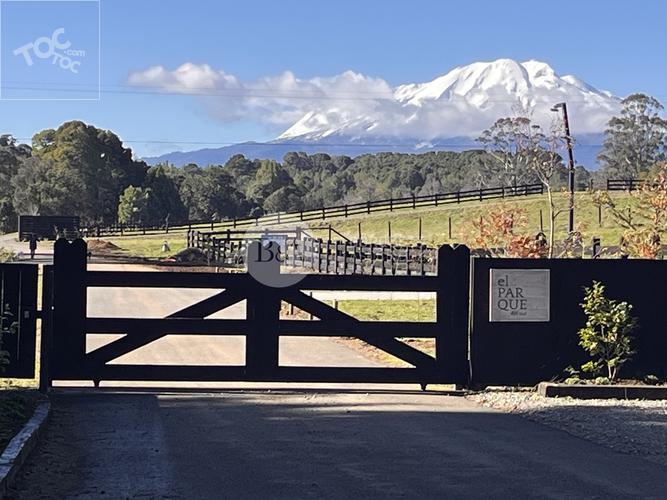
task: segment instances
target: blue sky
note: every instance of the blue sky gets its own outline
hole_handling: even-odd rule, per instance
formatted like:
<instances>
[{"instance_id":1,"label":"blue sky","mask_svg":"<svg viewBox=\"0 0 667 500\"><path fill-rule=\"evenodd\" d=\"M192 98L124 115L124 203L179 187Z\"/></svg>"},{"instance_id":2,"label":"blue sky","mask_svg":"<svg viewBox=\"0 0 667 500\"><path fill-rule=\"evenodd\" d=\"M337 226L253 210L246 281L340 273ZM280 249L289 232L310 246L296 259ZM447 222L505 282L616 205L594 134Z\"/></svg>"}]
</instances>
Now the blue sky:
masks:
<instances>
[{"instance_id":1,"label":"blue sky","mask_svg":"<svg viewBox=\"0 0 667 500\"><path fill-rule=\"evenodd\" d=\"M268 122L257 114L245 117L228 111L235 106L234 97L204 99L174 92L164 95L127 85L129 74L157 65L171 71L187 62L211 67L241 82L255 82L265 77L276 77L288 69L301 79L337 75L349 69L385 81L391 85L430 80L460 65L504 57L518 60L535 59L547 62L560 74L573 74L597 87L621 96L637 91L647 92L667 103L667 67L664 50L664 36L667 2L646 0L638 2L589 0L548 2L522 1L348 1L324 2L288 0L277 1L127 0L101 0L101 101L0 101L0 132L27 139L41 129L57 126L65 120L78 119L116 131L141 156L178 149L196 149L206 142L217 144L272 139L286 127L282 123ZM90 11L74 2L60 3L55 21L51 5L33 9L28 19L11 19L15 2L2 2L3 96L11 89L11 67L7 62L12 50L40 35L48 35L61 24L71 38L73 47L86 49L87 73L77 80L69 78L70 90L83 89L85 97L95 97L96 44ZM50 67L51 75L24 72L19 75L62 84L63 72Z\"/></svg>"}]
</instances>

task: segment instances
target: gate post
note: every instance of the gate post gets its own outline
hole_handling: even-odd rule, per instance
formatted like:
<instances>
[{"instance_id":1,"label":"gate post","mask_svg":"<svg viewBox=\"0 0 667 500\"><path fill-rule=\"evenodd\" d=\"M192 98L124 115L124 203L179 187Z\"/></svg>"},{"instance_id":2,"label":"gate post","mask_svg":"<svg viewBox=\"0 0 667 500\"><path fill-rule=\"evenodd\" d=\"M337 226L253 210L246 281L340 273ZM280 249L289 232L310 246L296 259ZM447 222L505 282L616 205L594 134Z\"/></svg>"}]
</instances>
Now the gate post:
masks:
<instances>
[{"instance_id":1,"label":"gate post","mask_svg":"<svg viewBox=\"0 0 667 500\"><path fill-rule=\"evenodd\" d=\"M54 245L53 302L53 344L51 364L51 375L54 379L60 376L83 376L85 372L87 299L86 269L87 263L87 245L81 238L70 243L62 237Z\"/></svg>"},{"instance_id":2,"label":"gate post","mask_svg":"<svg viewBox=\"0 0 667 500\"><path fill-rule=\"evenodd\" d=\"M39 391L45 394L52 385L52 379L51 360L53 353L52 335L53 335L53 265L43 265L42 285L41 327L40 358Z\"/></svg>"},{"instance_id":3,"label":"gate post","mask_svg":"<svg viewBox=\"0 0 667 500\"><path fill-rule=\"evenodd\" d=\"M436 362L436 369L443 382L464 385L468 383L469 376L468 363L468 331L470 268L470 250L464 245L453 246L443 245L438 250L438 287L436 305L438 332L435 340Z\"/></svg>"},{"instance_id":4,"label":"gate post","mask_svg":"<svg viewBox=\"0 0 667 500\"><path fill-rule=\"evenodd\" d=\"M248 323L248 329L246 339L246 373L251 380L270 380L276 376L279 362L279 322L281 301L278 284L271 281L280 275L280 246L275 242L271 242L265 247L258 241L253 241L248 246L247 260L248 272L253 280L246 302L246 319Z\"/></svg>"}]
</instances>

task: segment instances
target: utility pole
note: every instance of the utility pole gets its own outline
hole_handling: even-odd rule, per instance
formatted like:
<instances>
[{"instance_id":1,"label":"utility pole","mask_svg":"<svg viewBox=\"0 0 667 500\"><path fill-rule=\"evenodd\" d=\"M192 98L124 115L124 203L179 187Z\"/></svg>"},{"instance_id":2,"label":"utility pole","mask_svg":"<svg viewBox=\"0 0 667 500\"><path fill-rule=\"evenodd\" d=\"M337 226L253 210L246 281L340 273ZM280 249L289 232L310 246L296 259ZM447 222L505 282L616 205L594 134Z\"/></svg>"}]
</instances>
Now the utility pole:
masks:
<instances>
[{"instance_id":1,"label":"utility pole","mask_svg":"<svg viewBox=\"0 0 667 500\"><path fill-rule=\"evenodd\" d=\"M574 202L575 180L575 165L574 161L572 140L570 132L569 121L566 102L561 102L552 107L551 111L557 112L562 108L563 123L564 121L565 136L568 152L568 179L569 201L569 213L568 232L570 233L574 232Z\"/></svg>"}]
</instances>

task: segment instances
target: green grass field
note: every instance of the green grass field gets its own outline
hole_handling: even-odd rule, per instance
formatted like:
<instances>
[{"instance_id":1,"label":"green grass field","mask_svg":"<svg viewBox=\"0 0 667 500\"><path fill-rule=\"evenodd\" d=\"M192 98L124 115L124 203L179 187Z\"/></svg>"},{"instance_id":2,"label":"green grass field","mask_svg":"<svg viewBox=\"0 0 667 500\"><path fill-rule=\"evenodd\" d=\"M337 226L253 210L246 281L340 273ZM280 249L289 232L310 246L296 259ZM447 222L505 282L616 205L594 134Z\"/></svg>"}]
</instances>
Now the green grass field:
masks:
<instances>
[{"instance_id":1,"label":"green grass field","mask_svg":"<svg viewBox=\"0 0 667 500\"><path fill-rule=\"evenodd\" d=\"M372 214L329 221L334 229L352 240L357 240L360 222L362 240L366 242L389 243L388 226L391 221L392 243L414 243L419 241L419 218L422 223L422 242L434 246L449 243L465 242L474 230L474 223L490 211L505 206L519 207L526 211L528 233L535 234L540 230L540 209L542 213L544 231L548 233L549 221L548 199L545 194L497 201L471 202L458 205L448 205L442 207L410 211L385 212L381 214ZM589 194L581 192L575 196L575 227L582 232L587 243L595 236L600 237L603 245L616 245L623 231L614 220L610 213L602 210L602 225L598 221L598 210ZM558 209L564 210L556 220L556 240L564 238L567 233L567 195L558 192L555 196ZM627 193L620 192L611 194L620 206L625 206L631 201ZM311 234L318 237L327 238L327 230L311 230ZM451 239L449 235L449 221L450 217L452 226ZM322 223L312 223L311 227L322 226Z\"/></svg>"},{"instance_id":2,"label":"green grass field","mask_svg":"<svg viewBox=\"0 0 667 500\"><path fill-rule=\"evenodd\" d=\"M362 241L377 243L389 243L388 226L391 221L392 242L402 244L419 242L419 219L422 223L422 235L421 242L433 246L449 243L465 242L475 230L473 225L483 215L504 206L523 208L527 217L526 233L535 234L540 230L540 209L542 214L544 232L548 232L549 222L548 200L545 194L495 201L469 202L412 210L401 210L318 221L304 224L311 235L326 239L329 232L325 229L315 229L331 224L333 228L353 241L357 239L360 222ZM603 245L617 245L623 230L606 210L602 211L602 225L598 220L598 211L589 193L577 192L575 199L575 225L583 234L586 245L595 237L600 237ZM174 254L186 247L186 233L173 230L167 234L102 238L120 247L129 256L152 258L163 258ZM556 224L556 240L564 238L567 232L567 195L559 192L555 196L558 209L563 211L558 217ZM626 192L616 192L611 194L620 206L627 206L631 199ZM172 251L164 253L161 248L166 239ZM449 235L449 221L451 217L451 239ZM339 238L334 234L333 239Z\"/></svg>"},{"instance_id":3,"label":"green grass field","mask_svg":"<svg viewBox=\"0 0 667 500\"><path fill-rule=\"evenodd\" d=\"M435 321L436 316L435 311L435 299L415 300L400 300L343 300L338 302L338 306L339 310L351 315L360 320L375 321L412 321L416 322L431 321Z\"/></svg>"}]
</instances>

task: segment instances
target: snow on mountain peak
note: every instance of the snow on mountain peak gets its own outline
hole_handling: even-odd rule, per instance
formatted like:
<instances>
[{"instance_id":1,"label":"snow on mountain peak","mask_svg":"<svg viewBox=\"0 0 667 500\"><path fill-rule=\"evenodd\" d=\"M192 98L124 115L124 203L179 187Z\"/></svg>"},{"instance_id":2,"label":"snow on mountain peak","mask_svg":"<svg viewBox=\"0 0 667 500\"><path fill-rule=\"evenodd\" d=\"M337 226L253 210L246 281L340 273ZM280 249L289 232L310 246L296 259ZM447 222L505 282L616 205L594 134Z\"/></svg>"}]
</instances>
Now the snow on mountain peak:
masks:
<instances>
[{"instance_id":1,"label":"snow on mountain peak","mask_svg":"<svg viewBox=\"0 0 667 500\"><path fill-rule=\"evenodd\" d=\"M571 112L574 132L593 133L602 131L609 118L619 110L619 100L608 92L602 91L571 75L560 77L548 63L532 60L520 63L511 59L499 59L491 62L478 62L458 67L428 82L399 85L393 89L393 95L383 94L376 99L367 96L362 100L349 99L332 105L325 101L316 104L277 139L281 140L297 138L314 141L333 136L343 136L371 142L380 138L405 138L427 140L445 137L476 136L500 117L528 114L544 126L548 126L554 116L549 109L557 102L567 102Z\"/></svg>"}]
</instances>

